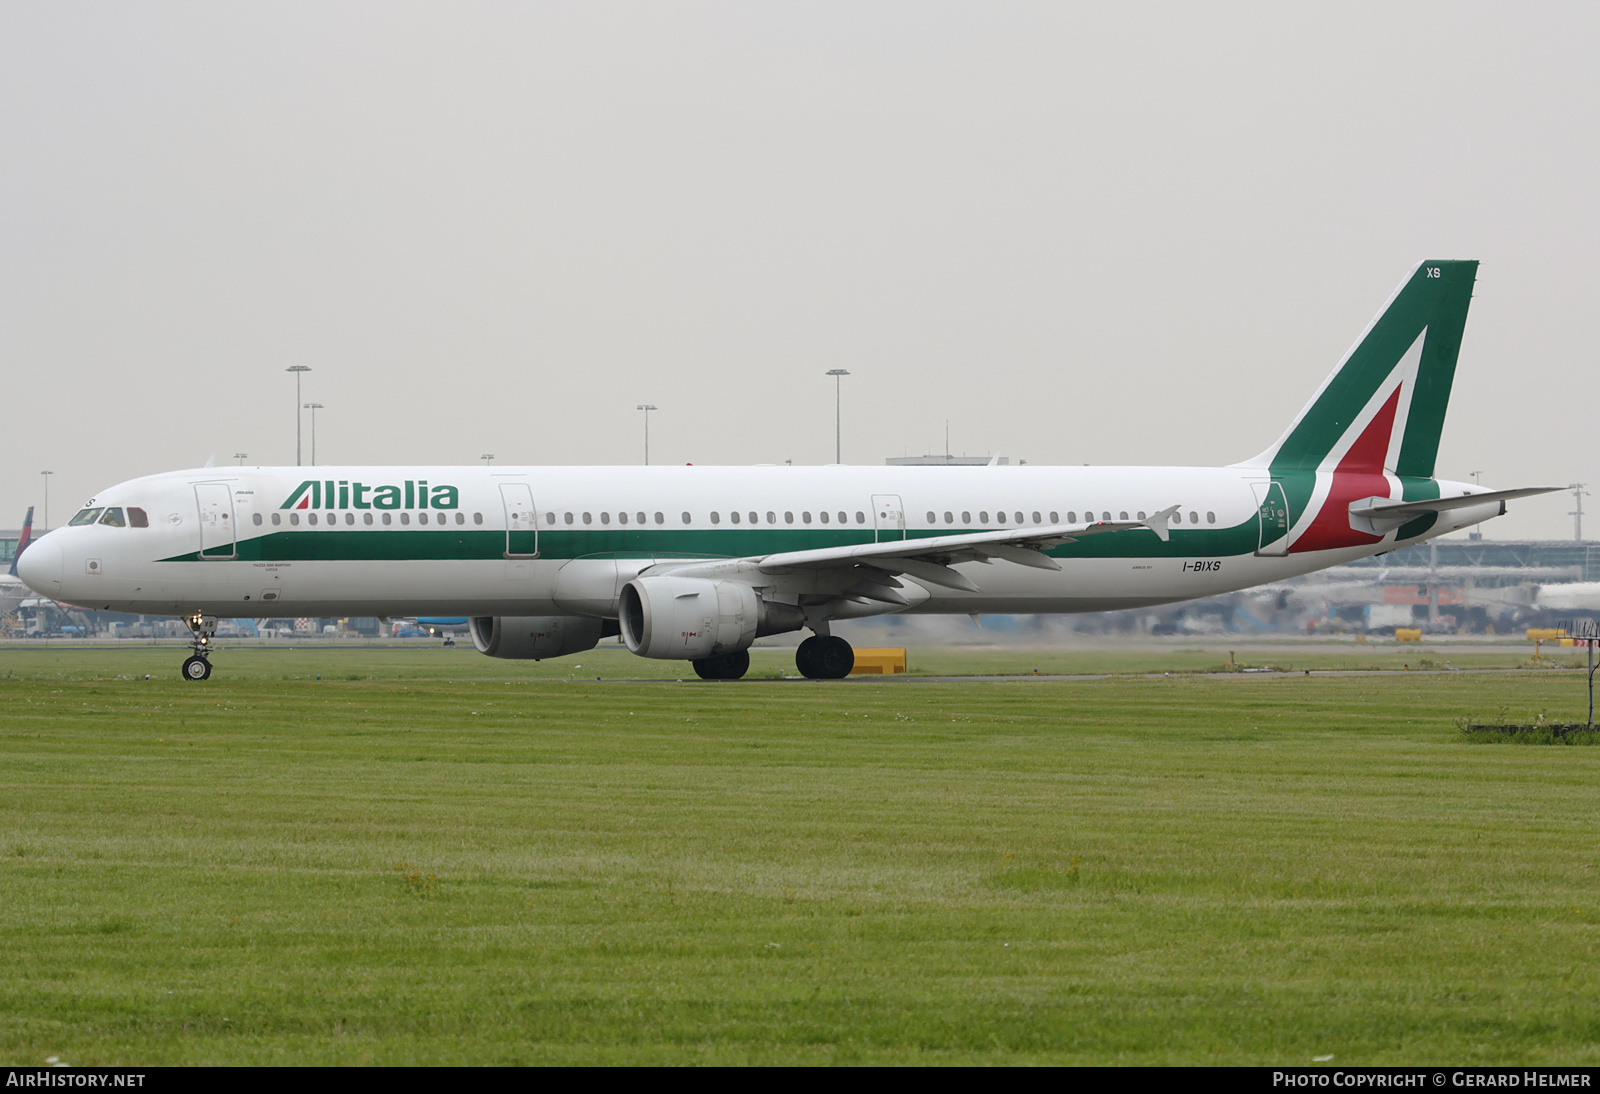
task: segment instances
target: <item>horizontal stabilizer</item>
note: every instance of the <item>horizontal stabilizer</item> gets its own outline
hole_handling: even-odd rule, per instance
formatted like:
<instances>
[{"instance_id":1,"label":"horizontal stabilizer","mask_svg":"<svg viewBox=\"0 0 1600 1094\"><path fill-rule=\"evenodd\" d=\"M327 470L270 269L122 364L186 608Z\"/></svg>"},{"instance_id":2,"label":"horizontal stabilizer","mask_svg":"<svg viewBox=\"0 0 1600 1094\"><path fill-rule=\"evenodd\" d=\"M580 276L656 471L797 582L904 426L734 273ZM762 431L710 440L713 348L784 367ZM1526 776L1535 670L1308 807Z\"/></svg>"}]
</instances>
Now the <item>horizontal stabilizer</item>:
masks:
<instances>
[{"instance_id":1,"label":"horizontal stabilizer","mask_svg":"<svg viewBox=\"0 0 1600 1094\"><path fill-rule=\"evenodd\" d=\"M1567 489L1563 487L1536 487L1462 495L1456 497L1402 501L1373 497L1350 503L1349 510L1352 527L1369 534L1381 535L1423 515L1479 506L1498 502L1503 515L1505 501Z\"/></svg>"}]
</instances>

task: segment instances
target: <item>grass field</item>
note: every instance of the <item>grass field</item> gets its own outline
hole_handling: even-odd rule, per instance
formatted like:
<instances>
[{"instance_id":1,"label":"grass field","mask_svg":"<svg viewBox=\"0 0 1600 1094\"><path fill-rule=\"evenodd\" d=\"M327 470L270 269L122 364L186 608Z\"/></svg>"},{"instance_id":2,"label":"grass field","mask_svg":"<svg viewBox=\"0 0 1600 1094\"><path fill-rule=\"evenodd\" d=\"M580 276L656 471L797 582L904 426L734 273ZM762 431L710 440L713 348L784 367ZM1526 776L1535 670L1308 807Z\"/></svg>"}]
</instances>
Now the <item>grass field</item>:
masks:
<instances>
[{"instance_id":1,"label":"grass field","mask_svg":"<svg viewBox=\"0 0 1600 1094\"><path fill-rule=\"evenodd\" d=\"M593 676L639 674L641 662L609 651L536 665L490 661L466 650L228 650L208 684L180 682L174 649L0 649L0 963L0 1063L21 1064L350 1063L1218 1063L1600 1063L1600 835L1595 827L1600 748L1465 743L1452 722L1462 714L1581 719L1584 679L1578 672L1184 675L1219 662L1214 649L1124 656L1120 667L1175 675L1056 681L594 682ZM923 671L1112 671L1115 648L1080 654L913 654ZM1249 658L1330 669L1424 654L1348 650ZM793 668L785 652L759 653L758 674ZM1509 667L1526 655L1481 655Z\"/></svg>"}]
</instances>

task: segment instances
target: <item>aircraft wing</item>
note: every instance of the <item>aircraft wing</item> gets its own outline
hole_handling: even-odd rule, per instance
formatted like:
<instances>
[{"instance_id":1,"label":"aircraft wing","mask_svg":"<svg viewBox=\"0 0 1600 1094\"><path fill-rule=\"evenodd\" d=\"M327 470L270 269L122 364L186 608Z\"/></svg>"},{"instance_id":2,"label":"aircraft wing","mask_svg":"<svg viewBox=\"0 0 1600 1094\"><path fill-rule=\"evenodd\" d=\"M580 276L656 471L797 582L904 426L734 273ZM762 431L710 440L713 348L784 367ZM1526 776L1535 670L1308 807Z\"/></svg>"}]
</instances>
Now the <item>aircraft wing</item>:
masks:
<instances>
[{"instance_id":1,"label":"aircraft wing","mask_svg":"<svg viewBox=\"0 0 1600 1094\"><path fill-rule=\"evenodd\" d=\"M866 566L895 575L903 574L940 586L975 592L979 589L968 577L951 568L955 563L999 559L1040 569L1060 570L1058 562L1042 553L1045 549L1092 535L1148 529L1165 542L1168 538L1168 523L1179 507L1173 506L1138 521L1104 521L1078 525L1056 525L882 542L850 546L778 553L752 559L761 572L772 574L798 570L843 569Z\"/></svg>"},{"instance_id":2,"label":"aircraft wing","mask_svg":"<svg viewBox=\"0 0 1600 1094\"><path fill-rule=\"evenodd\" d=\"M1353 521L1363 521L1375 535L1387 532L1423 515L1499 502L1501 515L1505 512L1504 501L1568 489L1551 486L1478 493L1446 498L1399 501L1374 497L1350 503L1349 512Z\"/></svg>"}]
</instances>

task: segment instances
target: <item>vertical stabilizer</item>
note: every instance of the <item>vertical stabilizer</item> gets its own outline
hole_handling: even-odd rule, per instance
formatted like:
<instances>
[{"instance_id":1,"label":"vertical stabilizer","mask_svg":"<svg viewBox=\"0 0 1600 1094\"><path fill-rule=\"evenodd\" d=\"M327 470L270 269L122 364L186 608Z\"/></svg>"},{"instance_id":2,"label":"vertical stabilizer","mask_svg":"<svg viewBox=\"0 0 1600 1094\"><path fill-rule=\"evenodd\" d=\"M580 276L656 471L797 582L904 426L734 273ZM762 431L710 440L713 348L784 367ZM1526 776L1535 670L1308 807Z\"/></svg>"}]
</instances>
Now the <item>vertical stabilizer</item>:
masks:
<instances>
[{"instance_id":1,"label":"vertical stabilizer","mask_svg":"<svg viewBox=\"0 0 1600 1094\"><path fill-rule=\"evenodd\" d=\"M1416 267L1276 444L1242 466L1269 468L1274 477L1295 472L1343 470L1431 478L1478 264L1463 260L1428 260Z\"/></svg>"},{"instance_id":2,"label":"vertical stabilizer","mask_svg":"<svg viewBox=\"0 0 1600 1094\"><path fill-rule=\"evenodd\" d=\"M17 561L31 541L34 508L30 506L27 511L23 527L21 531L15 554L8 572L10 576L17 577Z\"/></svg>"}]
</instances>

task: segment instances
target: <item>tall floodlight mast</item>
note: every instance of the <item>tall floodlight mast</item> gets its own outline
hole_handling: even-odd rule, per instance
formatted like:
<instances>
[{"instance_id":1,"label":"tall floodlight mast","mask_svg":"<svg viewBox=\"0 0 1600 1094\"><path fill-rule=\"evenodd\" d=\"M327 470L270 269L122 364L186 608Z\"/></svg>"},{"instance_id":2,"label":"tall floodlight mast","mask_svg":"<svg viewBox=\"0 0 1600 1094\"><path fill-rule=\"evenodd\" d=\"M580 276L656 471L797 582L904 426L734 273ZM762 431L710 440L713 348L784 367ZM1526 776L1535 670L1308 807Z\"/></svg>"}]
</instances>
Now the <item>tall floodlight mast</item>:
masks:
<instances>
[{"instance_id":1,"label":"tall floodlight mast","mask_svg":"<svg viewBox=\"0 0 1600 1094\"><path fill-rule=\"evenodd\" d=\"M841 421L842 377L852 374L847 370L836 368L829 371L825 374L836 378L836 464L842 463L841 454L842 450L841 441Z\"/></svg>"},{"instance_id":2,"label":"tall floodlight mast","mask_svg":"<svg viewBox=\"0 0 1600 1094\"><path fill-rule=\"evenodd\" d=\"M316 453L316 411L325 408L324 405L316 402L304 403L305 408L311 410L312 465L315 466L317 462Z\"/></svg>"},{"instance_id":3,"label":"tall floodlight mast","mask_svg":"<svg viewBox=\"0 0 1600 1094\"><path fill-rule=\"evenodd\" d=\"M295 374L296 388L296 465L301 466L301 453L301 374L311 371L310 366L297 365L289 367L285 370Z\"/></svg>"},{"instance_id":4,"label":"tall floodlight mast","mask_svg":"<svg viewBox=\"0 0 1600 1094\"><path fill-rule=\"evenodd\" d=\"M647 467L649 464L649 412L659 409L651 404L638 404L636 409L644 412L644 462Z\"/></svg>"}]
</instances>

